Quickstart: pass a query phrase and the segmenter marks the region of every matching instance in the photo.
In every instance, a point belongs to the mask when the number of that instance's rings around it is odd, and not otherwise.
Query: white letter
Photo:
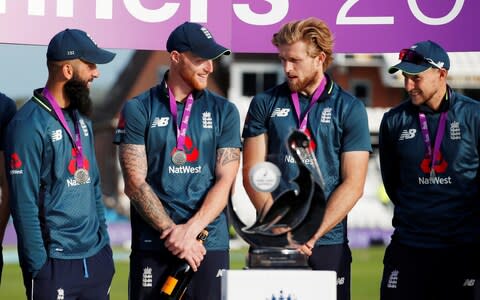
[[[57,16],[60,17],[73,17],[73,0],[57,0]]]
[[[369,25],[390,24],[394,24],[394,17],[390,16],[386,17],[374,17],[370,16],[356,17],[348,17],[347,14],[350,9],[360,0],[347,0],[342,6],[337,15],[336,23],[342,25]]]
[[[203,23],[207,23],[207,8],[208,4],[207,1],[209,0],[191,0],[190,17],[191,22]]]
[[[263,0],[271,4],[272,8],[269,12],[262,14],[253,13],[248,4],[234,4],[233,7],[235,13],[238,18],[248,24],[255,25],[271,25],[280,22],[287,15],[289,7],[289,0]]]
[[[456,0],[454,6],[450,12],[446,16],[438,18],[431,18],[426,16],[420,10],[416,1],[417,0],[408,0],[408,4],[414,16],[420,21],[425,24],[430,25],[443,25],[448,23],[458,16],[464,4],[464,0]]]
[[[146,9],[140,2],[140,0],[124,0],[124,3],[128,11],[136,18],[141,21],[151,23],[161,22],[170,19],[177,11],[180,5],[179,3],[167,3],[163,5],[163,7],[156,9],[152,10],[150,9]]]
[[[0,14],[5,14],[6,10],[6,0],[0,0]]]
[[[96,18],[99,19],[112,19],[113,17],[113,7],[112,0],[97,0],[96,3]]]
[[[45,1],[43,0],[28,0],[28,15],[40,16],[44,16],[45,14]]]

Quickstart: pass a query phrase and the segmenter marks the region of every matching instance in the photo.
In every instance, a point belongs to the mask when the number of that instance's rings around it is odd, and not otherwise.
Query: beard
[[[192,90],[199,91],[203,90],[207,87],[207,83],[200,80],[196,77],[196,73],[192,70],[191,66],[184,61],[182,60],[178,67],[179,67],[178,72],[183,81],[188,85],[189,85]]]
[[[64,92],[70,101],[70,107],[73,109],[77,109],[82,115],[90,116],[92,111],[92,101],[90,97],[89,90],[88,85],[87,87],[87,82],[79,79],[75,74],[63,87]]]
[[[302,79],[297,78],[293,81],[288,80],[288,85],[291,91],[294,92],[303,92],[307,90],[311,85],[315,84],[316,81],[319,75],[318,73],[314,73],[309,76],[305,77]]]
[[[198,91],[204,90],[207,86],[202,82],[201,82],[195,78],[195,74],[182,74],[182,77],[183,79],[193,90]]]

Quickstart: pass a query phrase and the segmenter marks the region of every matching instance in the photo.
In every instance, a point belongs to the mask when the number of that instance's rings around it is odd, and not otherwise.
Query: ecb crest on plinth
[[[231,198],[228,206],[228,210],[231,222],[238,235],[242,238],[251,246],[249,251],[247,267],[252,269],[263,268],[273,268],[277,269],[292,268],[308,268],[308,257],[296,250],[296,245],[304,244],[312,237],[319,227],[322,221],[326,205],[322,175],[313,151],[310,147],[310,140],[307,135],[300,131],[294,131],[288,136],[287,143],[288,149],[299,169],[298,175],[291,181],[296,184],[296,188],[282,192],[277,196],[269,209],[260,213],[252,226],[245,225],[235,211]],[[253,187],[260,191],[272,191],[268,188],[275,188],[279,184],[274,181],[278,168],[270,163],[261,163],[264,165],[251,169],[262,174],[250,174],[249,179]]]

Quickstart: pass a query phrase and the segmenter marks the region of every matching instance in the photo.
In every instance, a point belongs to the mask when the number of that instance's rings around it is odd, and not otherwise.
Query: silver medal
[[[185,164],[187,158],[185,152],[180,150],[176,150],[172,156],[172,161],[175,165],[179,166]]]
[[[87,170],[83,168],[79,168],[75,171],[74,176],[74,178],[77,183],[79,184],[83,184],[87,182],[89,178],[89,175]]]

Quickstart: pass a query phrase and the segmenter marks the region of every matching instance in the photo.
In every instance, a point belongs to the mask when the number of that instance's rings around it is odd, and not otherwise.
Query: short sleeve
[[[245,120],[244,127],[242,135],[243,138],[254,137],[264,133],[268,131],[267,124],[268,116],[266,103],[265,96],[261,94],[254,97],[250,104],[247,115]]]
[[[233,104],[229,103],[226,107],[226,111],[224,120],[224,124],[217,148],[241,148],[240,129],[240,120],[239,113],[237,109]]]
[[[145,144],[145,137],[147,125],[148,120],[147,111],[144,106],[138,99],[134,98],[134,99],[127,101],[122,109],[117,127],[114,137],[114,144],[136,144],[140,145]]]
[[[353,101],[351,108],[344,117],[343,120],[345,125],[344,126],[343,143],[342,152],[357,151],[372,151],[371,144],[368,122],[367,112],[362,102],[358,101]]]

